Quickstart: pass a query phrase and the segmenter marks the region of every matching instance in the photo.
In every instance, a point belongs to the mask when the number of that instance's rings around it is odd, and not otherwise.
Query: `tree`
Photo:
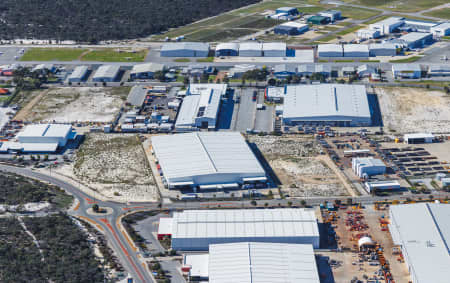
[[[306,205],[307,204],[305,200],[301,200],[300,203],[304,208]]]
[[[160,81],[161,82],[167,81],[166,80],[166,76],[165,78],[166,72],[164,71],[156,71],[153,76],[155,79]]]
[[[97,213],[99,212],[99,208],[98,204],[94,204],[92,207],[92,210]]]
[[[184,85],[188,85],[190,82],[189,77],[185,76],[183,78],[183,83]]]
[[[290,207],[291,207],[293,203],[291,202],[293,201],[288,201],[287,203],[289,208]]]
[[[252,200],[250,203],[252,204],[250,205],[256,206],[257,204],[256,200]]]
[[[44,157],[44,161],[48,161],[49,157],[48,154],[45,154]]]
[[[269,204],[266,202],[264,204],[265,207],[268,207]]]

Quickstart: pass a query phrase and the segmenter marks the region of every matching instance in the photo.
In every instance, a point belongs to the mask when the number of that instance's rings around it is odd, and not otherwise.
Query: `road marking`
[[[93,204],[98,202],[96,201],[86,197],[85,199],[88,203],[89,204]]]
[[[138,209],[144,209],[147,207],[141,206],[138,206],[134,207],[124,207],[121,209],[125,210]]]
[[[134,262],[118,237],[117,233],[115,231],[107,219],[103,218],[101,218],[100,221],[101,221],[109,228],[117,242],[118,242],[125,255],[127,256],[129,261],[132,265],[135,270],[142,281],[142,282],[146,282],[145,281],[142,275]]]
[[[81,203],[78,201],[78,203],[73,210],[76,211],[79,209]]]

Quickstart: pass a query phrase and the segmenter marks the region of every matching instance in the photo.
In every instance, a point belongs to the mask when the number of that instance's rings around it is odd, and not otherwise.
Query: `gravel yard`
[[[249,136],[249,142],[256,144],[258,148],[263,154],[282,184],[282,191],[293,197],[337,196],[342,196],[349,195],[335,174],[322,160],[325,156],[321,155],[321,147],[314,139],[306,137],[292,136],[274,137],[276,136]]]
[[[77,154],[73,168],[73,176],[96,190],[101,194],[117,200],[140,201],[150,201],[155,200],[157,191],[155,183],[143,149],[140,141],[136,135],[117,134],[113,135],[108,135],[100,133],[94,134],[90,133]]]
[[[34,101],[34,104],[30,107],[24,107],[19,114],[24,120],[35,122],[44,121],[64,123],[77,122],[111,122],[119,111],[121,106],[127,95],[129,89],[126,87],[110,88],[98,87],[59,87],[50,89],[40,96],[38,101]]]
[[[423,132],[442,133],[446,133],[450,132],[450,97],[443,92],[439,91],[433,91],[420,88],[386,87],[384,88],[375,88],[375,91],[378,96],[379,102],[384,124],[386,129],[400,133]]]

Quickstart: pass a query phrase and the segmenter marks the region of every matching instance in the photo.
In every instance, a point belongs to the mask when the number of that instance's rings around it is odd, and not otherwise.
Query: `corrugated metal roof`
[[[371,118],[366,90],[364,85],[321,84],[317,85],[287,85],[286,96],[284,102],[284,111],[283,118],[308,117],[338,116],[343,117],[358,117]]]
[[[88,70],[88,67],[86,66],[77,66],[69,77],[69,79],[82,79],[86,74]]]
[[[395,50],[396,48],[395,44],[389,43],[377,43],[373,44],[370,44],[369,47],[370,50],[380,50],[380,49],[384,50],[386,49]]]
[[[306,24],[292,21],[288,22],[286,22],[278,26],[279,27],[294,27],[299,29],[310,25]]]
[[[446,283],[450,277],[450,255],[449,251],[450,241],[450,204],[422,203],[417,204],[397,205],[390,207],[391,222],[389,231],[393,234],[394,244],[400,244],[405,252],[403,254],[410,268],[410,273],[417,283],[433,282],[434,283]]]
[[[270,43],[263,43],[262,47],[263,51],[273,51],[271,50],[285,51],[286,49],[286,43],[278,42],[274,42]]]
[[[371,157],[356,157],[358,158],[353,158],[352,161],[355,160],[357,164],[361,164],[363,166],[386,166],[382,160]]]
[[[107,77],[108,78],[115,78],[119,72],[120,68],[120,66],[118,65],[103,65],[98,68],[93,77],[94,78],[103,78]]]
[[[399,23],[399,22],[403,21],[404,18],[398,17],[390,17],[388,18],[378,22],[374,23],[376,25],[391,25]]]
[[[318,52],[343,52],[343,48],[342,45],[338,44],[319,44],[318,47]]]
[[[399,40],[402,40],[409,43],[409,42],[413,42],[421,40],[424,38],[433,35],[430,33],[414,32],[410,32],[412,33],[409,33],[400,37]]]
[[[249,237],[292,237],[309,236],[314,237],[319,236],[318,226],[314,210],[310,209],[303,209],[291,208],[289,209],[267,209],[263,210],[255,209],[212,210],[186,210],[182,212],[175,212],[173,215],[173,229],[172,238],[233,238],[240,237],[244,238]]]
[[[55,124],[33,124],[25,127],[23,131],[22,131],[16,136],[19,137],[44,137],[42,136],[49,137],[65,137],[72,128],[71,125]]]
[[[208,273],[210,283],[227,283],[231,282],[250,283],[319,283],[320,281],[312,245],[292,244],[266,243],[239,242],[241,243],[219,244],[210,245],[209,250],[209,256]]]
[[[163,70],[165,66],[163,64],[155,63],[147,63],[143,64],[138,64],[133,66],[133,68],[130,73],[133,74],[139,73],[154,72]]]
[[[240,43],[239,49],[240,51],[243,50],[243,51],[248,50],[254,50],[261,51],[263,47],[263,44],[258,42],[243,42],[245,43]]]
[[[219,50],[233,50],[238,51],[239,49],[239,45],[240,44],[231,42],[229,43],[219,43],[216,47],[216,51]]]
[[[132,105],[141,107],[144,102],[148,91],[147,87],[140,85],[137,85],[133,86],[127,98],[127,102],[131,104]]]
[[[400,64],[392,64],[392,68],[394,72],[411,71],[421,72],[421,68],[419,64],[414,64],[402,63]]]
[[[445,30],[450,29],[450,22],[444,22],[446,23],[442,23],[435,26],[430,29],[432,30],[441,30],[439,29]]]
[[[347,52],[364,52],[368,53],[369,51],[368,45],[360,44],[344,44],[343,47],[344,53]]]
[[[265,172],[244,139],[240,133],[236,132],[198,132],[194,133],[179,134],[166,136],[156,136],[152,137],[152,142],[154,150],[163,170],[164,175],[166,179],[179,178],[189,178],[193,176],[213,174],[240,174],[251,173],[257,175],[265,176]]]

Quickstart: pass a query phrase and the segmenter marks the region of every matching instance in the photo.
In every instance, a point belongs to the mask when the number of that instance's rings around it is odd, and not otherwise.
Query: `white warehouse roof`
[[[199,185],[233,183],[241,182],[243,178],[252,177],[265,177],[265,172],[241,134],[237,132],[196,132],[192,133],[160,136],[152,137],[153,148],[161,166],[165,178],[169,184],[176,184],[178,182],[191,182]]]
[[[244,50],[261,51],[263,47],[263,45],[262,43],[254,42],[243,42],[245,43],[240,43],[239,48],[240,52],[242,50]]]
[[[86,74],[88,70],[88,67],[86,66],[77,66],[69,77],[69,81],[71,79],[82,79]]]
[[[413,42],[415,42],[421,40],[426,37],[431,35],[431,33],[415,32],[411,32],[409,33],[404,35],[399,38],[399,40],[402,40],[408,43]]]
[[[161,51],[186,50],[208,51],[209,51],[209,43],[195,42],[165,42],[161,48]]]
[[[364,52],[368,54],[369,50],[369,49],[368,45],[362,44],[347,44],[343,45],[344,54],[347,52]]]
[[[72,127],[71,125],[57,124],[33,124],[25,127],[25,129],[18,134],[17,133],[17,138],[28,137],[34,138],[35,137],[59,137],[63,138],[67,136],[70,131],[71,131]]]
[[[146,63],[144,64],[140,64],[134,65],[132,71],[131,69],[131,74],[143,73],[150,72],[154,72],[163,70],[165,66],[163,64],[155,63]]]
[[[229,43],[220,43],[216,46],[216,50],[225,50],[229,49],[230,50],[234,50],[238,51],[239,49],[239,45],[240,44],[231,42]]]
[[[272,51],[270,50],[285,51],[286,49],[286,43],[278,42],[274,42],[270,43],[263,43],[262,47],[263,51]]]
[[[186,210],[182,212],[174,212],[172,228],[173,226],[172,238],[236,238],[275,237],[319,236],[317,221],[314,210],[310,209],[288,208],[290,209],[239,209],[227,210],[223,209],[215,210]]]
[[[425,283],[429,282],[438,283],[446,283],[450,277],[450,255],[449,251],[450,237],[450,204],[430,203],[415,203],[417,204],[395,205],[390,207],[390,220],[389,229],[395,244],[401,245],[404,258],[409,267],[413,283]]]
[[[286,88],[286,96],[284,100],[284,107],[283,118],[320,118],[334,120],[344,120],[361,118],[369,121],[371,116],[368,101],[366,90],[364,85],[323,84],[317,85],[288,85]]]
[[[120,66],[118,65],[103,65],[98,68],[93,77],[93,79],[98,78],[115,78],[119,72],[120,68]]]
[[[241,243],[218,244],[210,245],[209,250],[209,255],[208,274],[210,283],[227,283],[231,282],[250,283],[320,283],[313,249],[311,245],[295,244],[268,243],[246,242],[239,242]]]
[[[343,50],[343,49],[342,45],[338,44],[319,44],[318,47],[318,52],[342,52]]]

